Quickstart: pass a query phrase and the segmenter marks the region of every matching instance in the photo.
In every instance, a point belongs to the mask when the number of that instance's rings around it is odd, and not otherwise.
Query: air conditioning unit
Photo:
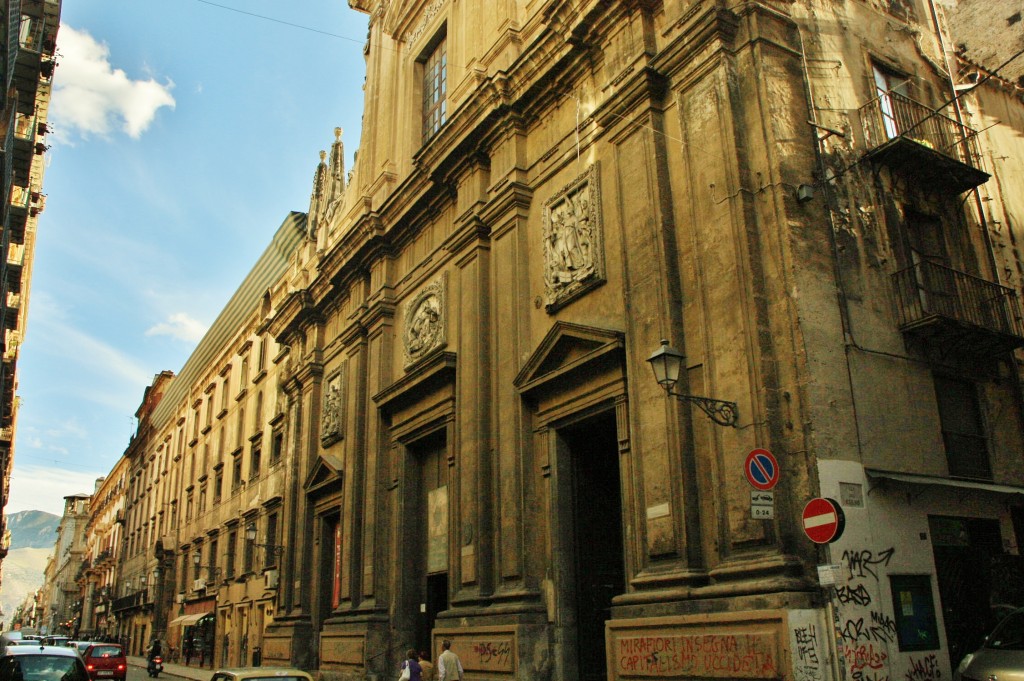
[[[276,569],[266,570],[264,574],[265,584],[265,589],[275,589],[278,587],[279,577],[279,571]]]
[[[192,587],[193,591],[197,591],[204,590],[207,585],[206,580],[202,578],[198,578],[194,580]]]

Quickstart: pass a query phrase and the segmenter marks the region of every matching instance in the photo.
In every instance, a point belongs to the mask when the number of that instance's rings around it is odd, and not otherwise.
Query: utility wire
[[[348,41],[354,42],[361,45],[365,43],[365,40],[360,40],[299,24],[293,23],[267,16],[254,13],[229,6],[213,2],[209,0],[196,0],[197,2],[222,9],[253,17],[296,28]]]

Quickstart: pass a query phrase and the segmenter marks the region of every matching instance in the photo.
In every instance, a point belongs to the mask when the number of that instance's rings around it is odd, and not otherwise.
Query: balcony
[[[899,327],[908,339],[925,344],[946,354],[953,353],[976,356],[993,356],[1024,346],[1024,322],[1016,293],[1010,288],[934,263],[922,262],[893,274]]]
[[[955,120],[894,91],[888,91],[859,109],[867,151],[866,157],[874,163],[888,166],[894,171],[912,177],[922,185],[958,194],[983,184],[991,177],[976,166],[980,157],[977,146],[976,131],[960,124]]]

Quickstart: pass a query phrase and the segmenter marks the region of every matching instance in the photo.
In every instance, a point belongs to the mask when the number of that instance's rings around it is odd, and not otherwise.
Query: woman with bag
[[[402,671],[398,681],[422,681],[422,669],[418,661],[418,655],[416,649],[409,649],[407,652],[407,658],[402,664]]]

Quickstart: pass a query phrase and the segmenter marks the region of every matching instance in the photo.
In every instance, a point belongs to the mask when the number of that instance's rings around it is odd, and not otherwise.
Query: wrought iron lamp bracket
[[[671,387],[666,387],[667,394],[681,401],[687,402],[695,405],[700,409],[716,424],[727,427],[735,427],[738,421],[739,415],[737,403],[733,402],[675,392]]]

